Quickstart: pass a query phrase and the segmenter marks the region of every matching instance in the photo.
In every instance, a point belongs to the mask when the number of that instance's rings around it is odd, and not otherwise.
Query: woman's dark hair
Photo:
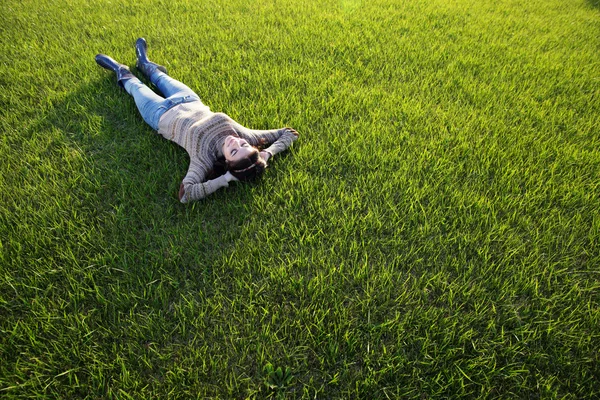
[[[235,162],[227,162],[227,170],[236,178],[241,181],[251,181],[255,179],[263,173],[266,167],[266,162],[260,155],[258,150],[256,150],[247,157]]]
[[[251,181],[255,179],[263,173],[266,167],[266,163],[264,159],[260,157],[258,149],[255,150],[247,157],[235,162],[227,162],[224,157],[218,159],[211,170],[208,175],[208,179],[213,179],[224,174],[228,171],[236,178],[241,181]]]

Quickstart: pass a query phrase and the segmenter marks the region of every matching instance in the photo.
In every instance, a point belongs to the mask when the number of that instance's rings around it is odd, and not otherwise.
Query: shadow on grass
[[[97,360],[113,360],[126,354],[130,366],[143,357],[159,360],[148,347],[155,342],[169,350],[190,339],[178,335],[185,301],[199,304],[191,309],[202,310],[218,292],[223,297],[234,285],[236,272],[228,266],[254,199],[252,191],[241,185],[222,190],[201,202],[189,205],[180,205],[176,193],[190,161],[185,150],[155,134],[141,119],[132,99],[115,85],[109,75],[96,81],[82,82],[65,96],[22,116],[31,118],[20,130],[12,129],[6,139],[9,161],[17,167],[5,176],[8,187],[0,217],[10,228],[2,241],[3,270],[10,285],[0,285],[0,294],[5,301],[0,307],[4,327],[9,326],[13,334],[5,346],[4,365],[16,366],[4,383],[14,388],[12,394],[23,395],[34,388],[16,385],[19,368],[33,369],[45,379],[65,370],[75,371],[82,387],[93,387],[104,395],[111,382],[97,381],[90,373],[78,372],[81,365],[95,365],[108,376],[119,376],[119,371],[110,364],[96,364]],[[69,391],[70,384],[53,378],[54,390]],[[44,359],[44,371],[29,363],[30,359]],[[63,397],[83,397],[81,390],[76,388]],[[28,326],[28,335],[17,330]]]
[[[158,296],[164,300],[154,305],[165,309],[184,292],[209,291],[214,273],[223,279],[224,267],[254,200],[252,192],[246,185],[234,184],[197,203],[182,205],[177,198],[178,186],[188,170],[189,158],[184,149],[158,135],[144,123],[131,97],[115,85],[113,75],[108,75],[81,86],[53,107],[53,111],[47,114],[42,123],[60,131],[72,148],[80,149],[87,165],[81,172],[84,185],[79,196],[86,196],[86,208],[96,210],[97,218],[96,250],[100,254],[94,254],[94,263],[126,272],[129,290],[143,297],[150,282],[168,282],[154,298],[148,297],[153,303]],[[114,301],[127,307],[128,302]]]
[[[587,0],[588,4],[589,4],[593,7],[597,9],[600,9],[600,0]]]

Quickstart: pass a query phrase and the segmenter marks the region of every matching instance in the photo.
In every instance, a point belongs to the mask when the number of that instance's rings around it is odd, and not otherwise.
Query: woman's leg
[[[159,96],[137,78],[135,77],[124,82],[124,88],[134,99],[137,107],[142,117],[147,124],[151,126],[154,130],[158,131],[158,127],[160,118],[170,107],[170,101]]]
[[[147,53],[147,44],[145,38],[138,38],[135,45],[137,59],[136,66],[158,88],[164,97],[173,99],[175,103],[194,101],[199,101],[200,99],[189,87],[167,75],[165,67],[149,60]]]
[[[197,100],[200,100],[199,96],[191,89],[189,87],[166,74],[158,69],[155,69],[149,77],[150,81],[156,86],[165,97],[184,97],[188,96]]]
[[[134,99],[138,109],[143,119],[154,129],[158,131],[160,117],[170,108],[175,105],[185,101],[184,97],[173,99],[165,99],[155,93],[132,74],[127,66],[119,63],[110,57],[104,54],[98,54],[95,58],[96,62],[101,66],[116,73],[117,80],[118,84],[126,90]]]

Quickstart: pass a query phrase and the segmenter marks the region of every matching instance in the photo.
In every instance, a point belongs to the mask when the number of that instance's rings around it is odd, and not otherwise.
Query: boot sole
[[[135,46],[137,59],[136,66],[139,70],[143,71],[143,68],[140,67],[140,60],[142,64],[149,63],[155,65],[157,69],[166,74],[167,74],[167,69],[163,66],[152,62],[148,59],[147,54],[147,43],[144,38],[137,38]]]
[[[115,72],[119,69],[120,65],[117,61],[106,55],[102,54],[98,54],[97,56],[96,54],[95,60],[97,64],[106,69],[111,70]]]

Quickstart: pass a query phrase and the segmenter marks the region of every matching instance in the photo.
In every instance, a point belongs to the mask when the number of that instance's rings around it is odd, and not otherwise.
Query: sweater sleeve
[[[192,159],[187,173],[182,183],[184,188],[184,193],[180,200],[183,203],[202,199],[211,194],[220,188],[228,186],[228,181],[224,175],[212,180],[205,181],[208,171],[205,165],[196,160]]]
[[[298,137],[298,133],[294,130],[290,128],[285,128],[269,130],[251,130],[232,120],[234,129],[240,136],[247,140],[250,145],[255,146],[265,146],[264,150],[265,150],[274,155],[283,151],[289,147]]]

